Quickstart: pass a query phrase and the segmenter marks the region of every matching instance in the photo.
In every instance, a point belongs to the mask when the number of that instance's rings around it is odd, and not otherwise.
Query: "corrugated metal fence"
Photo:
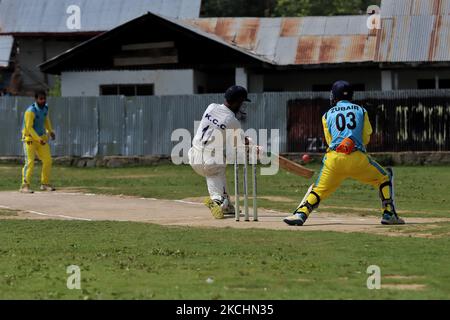
[[[354,102],[366,108],[368,112],[374,132],[368,150],[372,152],[426,151],[450,151],[450,90],[416,90],[412,91],[370,92],[355,93]],[[329,109],[329,99],[327,95],[315,94],[310,97],[303,97],[289,100],[287,108],[287,152],[322,152],[326,150],[326,145],[320,120],[321,116]]]
[[[54,156],[96,156],[119,155],[129,156],[150,155],[169,155],[175,142],[170,142],[173,130],[184,128],[194,134],[194,122],[200,120],[205,109],[211,102],[222,103],[222,95],[193,95],[191,96],[163,96],[127,98],[123,97],[97,97],[49,98],[50,114],[57,136],[57,140],[51,143]],[[367,108],[375,131],[369,151],[450,151],[450,90],[425,91],[372,92],[356,93],[355,101]],[[322,131],[321,116],[329,106],[328,93],[300,93],[268,93],[251,95],[252,103],[247,106],[248,120],[245,124],[244,128],[267,129],[280,129],[280,152],[322,152],[325,148]],[[24,111],[33,99],[21,97],[0,97],[0,156],[22,156],[22,149],[20,133]]]

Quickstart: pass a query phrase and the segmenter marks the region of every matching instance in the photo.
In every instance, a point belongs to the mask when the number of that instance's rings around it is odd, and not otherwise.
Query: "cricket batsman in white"
[[[232,86],[225,92],[225,102],[222,104],[213,103],[206,109],[192,143],[193,147],[189,151],[189,162],[196,173],[206,178],[207,185],[210,196],[203,202],[211,211],[214,218],[219,219],[223,219],[225,215],[235,215],[235,209],[230,200],[227,190],[226,171],[227,160],[231,154],[235,145],[250,145],[251,139],[245,137],[241,125],[241,121],[245,119],[246,114],[243,107],[245,102],[251,102],[248,98],[248,92],[244,87],[238,86]],[[227,144],[227,135],[232,131],[234,138],[241,140],[233,144]],[[221,140],[216,138],[221,136]]]

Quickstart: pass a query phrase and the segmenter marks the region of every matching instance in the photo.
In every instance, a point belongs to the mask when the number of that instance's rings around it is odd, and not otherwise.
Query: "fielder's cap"
[[[229,102],[234,102],[240,100],[251,102],[251,101],[248,97],[248,90],[241,86],[232,86],[226,91],[225,95],[225,99]]]
[[[340,81],[335,82],[332,87],[332,94],[335,100],[336,99],[343,100],[348,99],[352,99],[354,93],[353,88],[349,82],[340,80]]]

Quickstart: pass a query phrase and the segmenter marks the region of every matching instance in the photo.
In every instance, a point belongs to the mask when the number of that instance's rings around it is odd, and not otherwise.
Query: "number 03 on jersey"
[[[367,111],[362,107],[351,103],[347,101],[341,101],[327,112],[322,119],[323,123],[326,140],[331,150],[335,150],[342,142],[345,138],[351,138],[355,143],[356,149],[361,151],[366,152],[366,146],[369,142],[372,131]]]

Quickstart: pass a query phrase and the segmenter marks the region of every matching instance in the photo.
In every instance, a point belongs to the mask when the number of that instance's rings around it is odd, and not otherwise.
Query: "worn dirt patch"
[[[258,196],[258,200],[261,199],[262,199],[274,202],[296,202],[292,198],[280,196]],[[192,197],[183,199],[185,201],[191,202],[195,202],[202,203],[205,197]],[[234,200],[234,196],[230,196],[230,198],[233,202]],[[251,198],[251,195],[249,195],[249,198]]]
[[[11,219],[16,219],[19,217],[19,213],[21,213],[17,210],[14,210],[3,208],[0,206],[0,219],[6,219],[4,220]]]
[[[373,208],[352,207],[332,206],[326,205],[322,205],[321,208],[324,209],[333,209],[346,210],[356,212],[358,211],[363,212],[374,212],[379,213],[381,209]],[[429,213],[425,211],[416,210],[412,211],[413,210],[398,210],[399,215],[400,214],[414,214],[418,216],[425,215]],[[442,212],[446,212],[450,214],[450,211],[444,211]]]
[[[258,199],[263,199],[274,202],[294,202],[297,200],[288,197],[278,196],[261,196],[263,197],[258,197]],[[298,200],[299,201],[302,199]]]
[[[420,284],[382,284],[381,287],[383,289],[397,290],[408,291],[421,291],[426,289],[427,287],[426,285]]]
[[[406,229],[402,226],[398,227],[391,227],[389,231],[389,236],[403,236],[407,237],[426,238],[431,239],[448,237],[449,233],[433,233],[435,229],[439,229],[440,225],[438,224],[410,224]]]
[[[401,280],[414,280],[424,278],[423,276],[412,276],[394,275],[387,275],[382,277],[384,278],[383,279]]]
[[[190,198],[185,198],[180,201],[189,202],[201,204],[205,198],[206,197],[188,197]]]
[[[66,187],[62,188],[58,188],[58,191],[61,192],[81,193],[85,193],[88,192],[88,187]]]
[[[11,217],[18,216],[19,212],[16,210],[7,209],[3,208],[0,207],[0,217]]]
[[[157,177],[159,175],[153,174],[138,174],[134,175],[121,175],[105,177],[108,179],[141,179]]]
[[[0,192],[0,206],[13,210],[19,210],[18,219],[57,219],[91,221],[126,221],[152,223],[168,226],[178,226],[224,228],[241,228],[283,230],[295,232],[314,231],[362,232],[386,235],[415,236],[414,234],[397,232],[411,227],[432,225],[441,222],[450,222],[449,218],[407,218],[408,225],[398,227],[380,226],[379,217],[361,217],[357,215],[345,215],[322,212],[312,215],[304,227],[289,227],[281,219],[290,214],[269,210],[259,209],[259,222],[245,222],[242,215],[241,222],[236,222],[233,216],[219,221],[213,219],[208,209],[202,204],[199,198],[183,200],[162,200],[124,196],[113,196],[63,192],[26,194],[11,191],[7,192]]]

